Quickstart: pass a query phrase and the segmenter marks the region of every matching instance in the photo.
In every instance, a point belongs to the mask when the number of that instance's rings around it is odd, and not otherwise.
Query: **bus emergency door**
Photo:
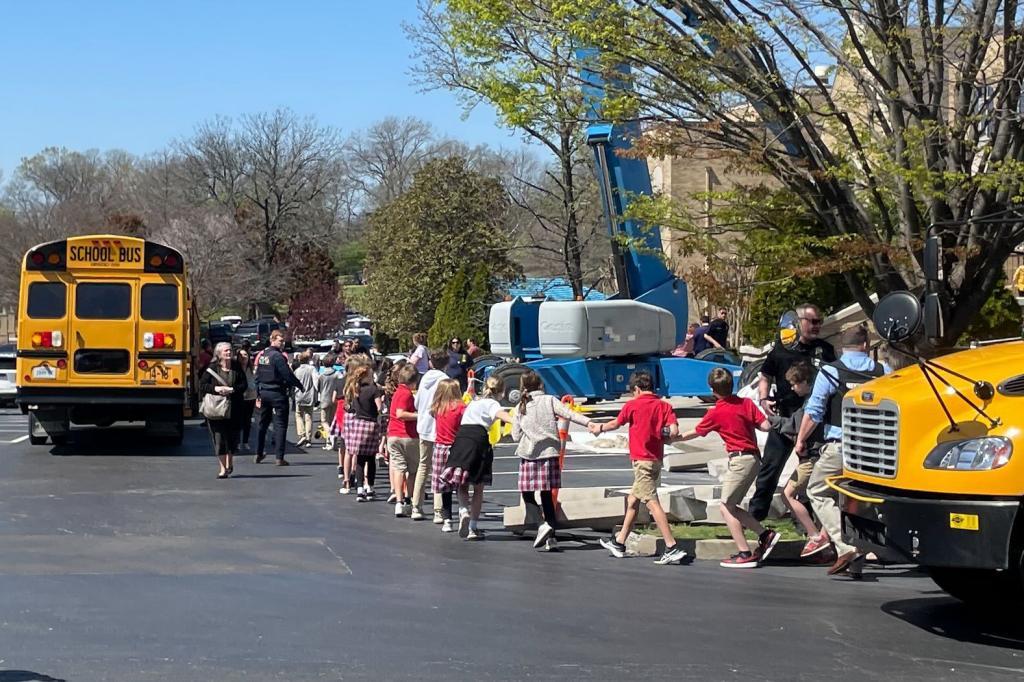
[[[71,337],[69,341],[69,373],[72,381],[104,385],[134,385],[136,380],[136,340],[137,336],[135,308],[138,294],[136,282],[130,279],[78,277],[74,282],[71,293]]]

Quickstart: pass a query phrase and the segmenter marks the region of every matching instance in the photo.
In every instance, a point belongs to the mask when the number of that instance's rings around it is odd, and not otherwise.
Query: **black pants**
[[[356,458],[356,468],[355,475],[356,481],[359,486],[367,485],[372,488],[374,486],[376,471],[376,456],[365,456],[361,455]]]
[[[242,404],[243,408],[240,423],[240,442],[247,445],[249,440],[252,424],[252,420],[255,408],[255,400],[245,400]]]
[[[748,511],[760,522],[767,517],[783,469],[787,460],[791,454],[795,445],[794,441],[773,429],[768,433],[760,468],[756,481],[755,490],[750,502]]]
[[[442,503],[441,508],[442,518],[445,520],[451,520],[452,518],[453,492],[441,492],[441,497]]]
[[[288,398],[283,393],[264,390],[261,395],[261,406],[259,416],[259,426],[257,442],[257,454],[265,454],[267,432],[272,422],[274,429],[274,440],[272,450],[278,460],[284,459],[290,411]]]
[[[557,520],[552,491],[548,490],[540,490],[541,504],[544,521],[553,528],[557,528]],[[534,491],[525,491],[521,493],[525,505],[530,506],[537,507],[535,495]]]

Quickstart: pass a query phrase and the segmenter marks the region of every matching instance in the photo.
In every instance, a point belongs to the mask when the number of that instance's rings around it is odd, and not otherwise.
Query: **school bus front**
[[[20,293],[18,331],[18,404],[30,417],[30,436],[34,442],[44,442],[48,435],[55,444],[66,440],[71,423],[105,425],[118,421],[143,421],[155,432],[179,440],[194,380],[192,372],[194,313],[181,254],[171,248],[140,239],[111,234],[70,238],[33,247],[24,258]]]
[[[1024,602],[1024,515],[1020,514],[1024,492],[1024,342],[1008,342],[940,357],[936,374],[927,374],[915,364],[851,390],[844,400],[843,423],[844,478],[835,483],[844,493],[844,534],[864,548],[899,557],[925,567],[940,586],[966,601],[1009,604]]]

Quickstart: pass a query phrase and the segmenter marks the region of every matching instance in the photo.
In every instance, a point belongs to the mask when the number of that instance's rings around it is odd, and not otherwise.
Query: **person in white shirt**
[[[431,352],[430,359],[431,369],[424,374],[420,380],[418,389],[415,395],[415,405],[418,417],[416,426],[419,437],[419,456],[414,485],[411,516],[412,520],[423,520],[422,504],[426,486],[431,482],[432,455],[436,438],[436,424],[431,409],[437,387],[440,382],[448,377],[444,370],[448,363],[449,358],[446,350]],[[437,524],[443,523],[440,501],[435,495],[433,502],[433,521]]]
[[[469,404],[464,412],[460,426],[448,456],[447,465],[439,479],[457,487],[460,505],[459,522],[459,535],[468,540],[484,540],[484,533],[477,528],[483,501],[484,487],[492,483],[493,451],[489,437],[489,431],[495,419],[510,424],[513,416],[497,401],[504,395],[504,385],[499,378],[491,376],[486,381],[483,396]],[[472,484],[473,490],[472,501],[469,495],[469,488]]]
[[[426,334],[422,333],[417,333],[413,335],[414,349],[409,358],[409,362],[414,365],[418,372],[422,375],[428,371],[429,367],[429,351],[425,345],[426,341]]]

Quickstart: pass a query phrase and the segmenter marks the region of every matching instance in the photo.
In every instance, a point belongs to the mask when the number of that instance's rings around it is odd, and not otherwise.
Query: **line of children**
[[[448,456],[453,445],[466,407],[458,380],[446,379],[438,383],[430,409],[436,424],[432,458],[431,488],[436,500],[440,496],[442,523],[442,532],[448,533],[453,532],[452,515],[452,493],[456,487],[441,479],[441,474],[447,466]]]

